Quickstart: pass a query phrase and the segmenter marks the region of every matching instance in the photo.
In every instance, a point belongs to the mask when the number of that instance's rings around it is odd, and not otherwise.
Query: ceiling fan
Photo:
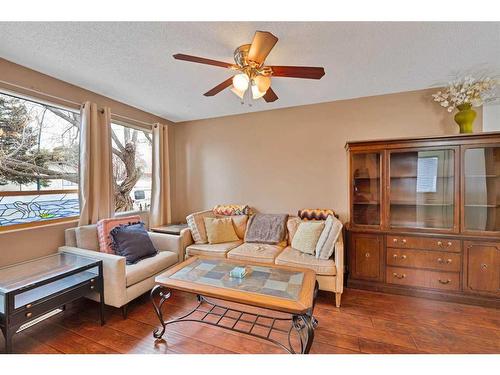
[[[270,32],[262,31],[256,31],[252,43],[239,46],[234,52],[234,58],[235,64],[229,63],[183,54],[178,54],[172,55],[175,59],[227,68],[239,72],[216,86],[204,94],[206,96],[213,96],[232,85],[231,91],[243,100],[246,91],[251,87],[251,95],[253,99],[258,99],[262,97],[266,102],[272,102],[277,101],[278,97],[271,87],[271,77],[283,77],[313,79],[321,79],[325,73],[323,67],[283,66],[265,66],[264,63],[268,55],[279,39]]]

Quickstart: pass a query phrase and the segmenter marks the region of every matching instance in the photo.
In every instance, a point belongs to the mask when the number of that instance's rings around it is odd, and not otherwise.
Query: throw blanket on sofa
[[[286,235],[286,225],[288,218],[288,214],[255,214],[250,218],[247,231],[245,235],[245,242],[271,244],[277,244],[284,240]]]

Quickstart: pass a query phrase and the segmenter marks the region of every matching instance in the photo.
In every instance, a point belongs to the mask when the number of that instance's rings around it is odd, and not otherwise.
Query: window
[[[151,193],[152,153],[152,144],[151,133],[146,130],[140,130],[112,122],[113,169],[115,202],[115,211],[120,212],[136,210],[146,210],[150,209]]]
[[[0,229],[11,228],[15,225],[24,225],[79,216],[78,189],[79,117],[78,113],[15,97],[0,93]]]

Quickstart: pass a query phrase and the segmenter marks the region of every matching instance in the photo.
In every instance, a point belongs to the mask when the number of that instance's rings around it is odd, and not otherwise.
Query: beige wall
[[[344,146],[347,140],[355,140],[447,134],[452,134],[458,131],[451,115],[432,101],[430,94],[435,90],[423,90],[334,102],[174,124],[175,148],[173,199],[174,220],[183,220],[188,213],[222,203],[247,203],[264,213],[294,213],[300,208],[332,207],[338,211],[344,220],[347,216],[347,161]],[[475,131],[480,131],[482,120],[479,110]]]
[[[46,75],[10,62],[0,58],[0,89],[13,91],[60,105],[71,107],[70,103],[55,99],[54,96],[78,103],[89,101],[95,102],[100,106],[109,106],[114,114],[125,116],[143,122],[150,123],[159,122],[171,125],[171,122],[133,107]],[[70,223],[56,224],[27,229],[5,232],[0,232],[0,267],[17,262],[26,260],[56,252],[58,247],[64,244],[64,229],[76,225],[76,221]],[[21,90],[18,86],[24,87],[30,90]],[[171,135],[170,140],[173,149],[173,140]],[[141,126],[139,122],[134,125]]]

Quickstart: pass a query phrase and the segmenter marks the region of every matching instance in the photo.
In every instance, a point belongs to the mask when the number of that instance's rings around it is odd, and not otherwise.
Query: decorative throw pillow
[[[247,205],[216,205],[212,210],[214,214],[219,215],[227,216],[242,215],[249,215],[251,214],[251,210],[249,206]]]
[[[210,210],[205,210],[188,215],[186,218],[187,223],[194,241],[197,244],[204,244],[208,243],[207,235],[204,221],[204,217],[209,217],[214,218],[215,214]]]
[[[338,218],[338,216],[333,209],[302,209],[298,211],[298,217],[302,219],[303,220],[326,220],[329,215],[332,215]]]
[[[209,244],[214,244],[221,243],[238,241],[239,239],[234,229],[232,220],[230,217],[217,219],[218,218],[211,218],[205,217],[204,220]]]
[[[288,222],[287,220],[288,240],[289,244],[291,245],[294,236],[298,228],[298,227],[302,221],[299,217],[289,217]]]
[[[99,241],[99,247],[100,251],[105,253],[114,254],[114,252],[110,245],[111,241],[110,233],[112,229],[122,224],[129,224],[133,222],[139,222],[141,219],[139,215],[135,215],[126,217],[118,218],[113,218],[103,219],[97,222],[97,230]]]
[[[332,256],[337,240],[341,234],[342,230],[342,223],[336,218],[332,215],[329,215],[325,222],[325,226],[320,236],[316,246],[316,258],[321,259],[327,260]]]
[[[292,243],[292,247],[304,253],[314,255],[317,243],[320,236],[324,228],[325,224],[322,222],[301,222],[293,238]]]
[[[120,225],[114,228],[110,233],[112,240],[112,247],[116,254],[125,257],[127,265],[134,264],[145,258],[154,257],[157,253],[157,252],[142,222],[126,225]]]

